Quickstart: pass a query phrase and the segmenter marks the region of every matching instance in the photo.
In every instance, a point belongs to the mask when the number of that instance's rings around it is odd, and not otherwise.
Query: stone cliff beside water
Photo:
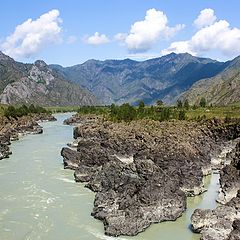
[[[196,209],[192,216],[192,227],[195,232],[201,232],[201,240],[240,240],[240,143],[239,139],[234,149],[227,156],[231,159],[230,163],[223,167],[220,172],[220,190],[219,195],[217,200],[220,204],[216,209],[212,210],[206,210]]]
[[[61,153],[63,157],[64,167],[75,171],[74,175],[77,182],[86,182],[86,186],[96,193],[92,215],[104,223],[105,234],[113,236],[126,235],[135,235],[144,230],[152,224],[164,221],[175,221],[186,209],[186,197],[200,194],[206,190],[203,184],[203,176],[211,173],[213,166],[212,159],[219,154],[228,141],[235,139],[240,136],[240,128],[237,122],[229,124],[217,120],[201,123],[181,121],[163,122],[148,120],[135,121],[127,124],[104,121],[100,118],[92,117],[76,116],[64,122],[68,124],[77,124],[74,130],[74,143],[70,144],[70,148],[63,148]]]
[[[32,116],[25,116],[15,119],[17,118],[12,118],[0,117],[0,160],[6,158],[8,158],[12,153],[10,149],[9,145],[11,145],[11,141],[14,141],[19,139],[19,137],[28,134],[39,134],[43,133],[43,129],[42,128],[38,123],[40,121],[54,121],[56,120],[54,116],[47,114],[36,114]]]

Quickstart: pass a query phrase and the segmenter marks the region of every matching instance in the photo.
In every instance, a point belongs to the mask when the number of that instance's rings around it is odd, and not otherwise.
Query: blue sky
[[[89,59],[119,59],[130,58],[140,60],[163,55],[172,51],[177,52],[189,52],[194,55],[224,60],[230,59],[240,54],[240,18],[239,14],[240,4],[239,0],[163,0],[123,0],[119,1],[107,0],[90,0],[86,1],[78,0],[50,0],[46,1],[38,0],[31,1],[23,0],[10,0],[1,2],[0,29],[0,50],[20,61],[27,62],[32,62],[38,59],[42,59],[48,63],[55,63],[68,66],[84,62]],[[33,19],[26,23],[29,18]]]

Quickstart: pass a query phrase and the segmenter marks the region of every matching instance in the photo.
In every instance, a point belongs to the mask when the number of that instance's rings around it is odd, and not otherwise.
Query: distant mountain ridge
[[[179,54],[171,53],[171,54],[161,57],[140,62],[128,59],[122,60],[107,60],[103,61],[93,60],[89,60],[84,63],[70,67],[63,67],[59,65],[50,65],[58,74],[87,89],[97,97],[99,101],[105,104],[109,104],[114,103],[121,104],[125,102],[129,102],[135,105],[139,100],[143,100],[147,104],[151,104],[155,103],[157,99],[162,99],[165,103],[170,104],[174,103],[180,97],[182,93],[189,89],[194,83],[201,79],[212,77],[222,71],[225,63],[206,58],[198,58],[186,53],[184,54]]]
[[[0,52],[0,102],[8,104],[23,103],[32,103],[47,106],[94,105],[104,104],[108,105],[112,103],[121,104],[127,102],[135,104],[142,100],[147,104],[154,104],[159,98],[168,104],[173,104],[179,99],[183,100],[188,99],[191,104],[198,104],[201,98],[204,96],[209,104],[222,105],[232,104],[240,101],[240,56],[231,61],[224,62],[220,62],[207,58],[201,58],[193,56],[187,53],[181,54],[172,53],[165,56],[140,62],[128,59],[122,60],[107,60],[103,61],[95,60],[89,60],[84,63],[69,67],[63,67],[59,65],[48,65],[40,59],[33,64],[28,64],[20,63]]]
[[[53,70],[43,61],[39,60],[32,64],[27,64],[16,62],[11,58],[0,52],[0,102],[4,104],[32,104],[30,103],[46,106],[58,106],[91,105],[95,105],[98,103],[95,97],[87,91],[82,89],[80,86],[68,81],[63,77],[59,75]]]
[[[201,98],[205,98],[208,104],[219,105],[223,106],[233,104],[240,103],[240,56],[232,60],[225,63],[222,71],[218,74],[211,78],[203,79],[197,82],[187,91],[179,98],[183,100],[187,99],[192,104],[198,104]]]

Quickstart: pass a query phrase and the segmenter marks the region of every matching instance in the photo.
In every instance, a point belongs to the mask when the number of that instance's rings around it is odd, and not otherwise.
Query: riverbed
[[[216,204],[215,200],[217,196],[219,187],[218,182],[219,176],[214,174],[205,178],[205,186],[208,187],[208,191],[200,196],[188,198],[188,208],[181,218],[174,222],[166,222],[153,225],[144,232],[134,237],[122,237],[116,238],[104,236],[103,223],[89,216],[93,208],[94,193],[84,187],[84,184],[74,182],[73,171],[63,169],[62,158],[60,155],[61,148],[67,143],[72,141],[72,127],[62,124],[63,120],[71,116],[70,112],[63,114],[56,114],[57,121],[41,123],[44,133],[40,135],[29,135],[25,136],[18,141],[12,143],[11,148],[13,155],[8,159],[0,160],[0,239],[5,240],[89,240],[105,239],[107,240],[114,239],[119,240],[123,239],[142,240],[196,240],[200,239],[200,235],[192,233],[189,227],[190,223],[190,217],[195,208],[215,208]]]

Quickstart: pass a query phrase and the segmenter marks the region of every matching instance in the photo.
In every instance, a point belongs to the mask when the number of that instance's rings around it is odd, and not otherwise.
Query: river
[[[68,142],[72,142],[72,126],[67,126],[62,124],[63,120],[69,117],[71,113],[56,114],[57,122],[45,122],[40,124],[43,126],[44,133],[40,135],[29,135],[22,138],[18,141],[12,143],[11,148],[13,154],[10,158],[0,161],[0,240],[95,240],[104,239],[108,240],[112,239],[119,240],[127,239],[138,240],[196,240],[200,239],[200,235],[192,233],[189,227],[190,221],[190,217],[195,208],[214,208],[216,205],[215,200],[217,195],[219,175],[213,175],[205,178],[205,183],[208,187],[208,191],[200,196],[188,198],[188,209],[181,218],[174,222],[166,222],[153,225],[144,232],[134,237],[122,237],[116,238],[105,236],[102,222],[94,219],[90,215],[93,206],[94,194],[89,190],[84,188],[84,184],[74,183],[73,171],[63,169],[62,158],[60,155],[61,148]]]

